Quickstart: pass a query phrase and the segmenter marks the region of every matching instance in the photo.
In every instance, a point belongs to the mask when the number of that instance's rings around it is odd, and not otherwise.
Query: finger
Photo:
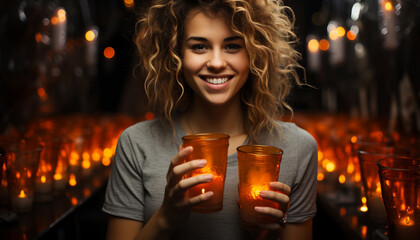
[[[290,195],[291,191],[291,188],[287,185],[283,183],[279,182],[270,182],[270,186],[273,190],[278,191],[286,195]]]
[[[284,212],[278,209],[273,208],[269,207],[257,206],[254,209],[255,211],[264,215],[267,215],[278,219],[282,219],[284,216]]]
[[[175,178],[177,179],[174,179],[173,174],[173,168],[178,165],[182,163],[189,154],[191,154],[192,150],[192,147],[189,146],[189,147],[184,148],[180,146],[179,148],[179,152],[172,158],[168,171],[166,176],[168,184],[172,186],[176,184],[181,179],[178,177]]]
[[[178,184],[178,188],[184,191],[192,187],[202,183],[207,183],[212,181],[213,175],[211,174],[205,174],[201,175],[197,175],[193,177],[184,179],[179,182]]]
[[[260,192],[260,196],[265,199],[271,200],[283,205],[288,205],[289,201],[289,196],[285,194],[278,192],[262,190]]]
[[[198,159],[196,160],[188,161],[188,162],[178,165],[173,168],[173,173],[178,176],[181,177],[185,174],[193,170],[198,169],[204,167],[207,163],[208,162],[204,159]]]
[[[278,223],[268,223],[266,224],[259,224],[259,226],[261,229],[268,230],[272,231],[281,229],[282,226]]]
[[[211,191],[210,191],[199,195],[198,196],[187,199],[187,204],[190,206],[194,206],[207,201],[213,197],[214,195],[215,194]]]

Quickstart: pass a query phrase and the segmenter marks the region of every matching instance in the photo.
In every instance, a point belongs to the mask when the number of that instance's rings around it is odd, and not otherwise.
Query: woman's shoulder
[[[146,120],[138,122],[124,129],[120,136],[120,138],[139,139],[139,138],[144,139],[148,139],[153,138],[153,136],[161,135],[165,132],[165,128],[161,121],[160,122],[157,118],[152,120]]]
[[[301,146],[308,147],[312,149],[317,147],[317,143],[313,136],[307,131],[294,123],[293,122],[277,121],[276,124],[276,133],[277,137],[281,139],[281,142],[288,143],[288,145]]]

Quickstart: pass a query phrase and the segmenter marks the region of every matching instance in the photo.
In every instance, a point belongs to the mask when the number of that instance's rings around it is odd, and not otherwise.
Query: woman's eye
[[[193,51],[202,52],[206,50],[206,46],[203,44],[194,44],[191,48]]]
[[[228,44],[226,47],[227,50],[231,51],[235,51],[242,48],[242,46],[238,44]]]

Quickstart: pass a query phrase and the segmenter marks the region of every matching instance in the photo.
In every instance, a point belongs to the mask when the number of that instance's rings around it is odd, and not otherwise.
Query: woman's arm
[[[288,223],[283,229],[281,235],[281,240],[312,240],[312,218],[302,223]]]

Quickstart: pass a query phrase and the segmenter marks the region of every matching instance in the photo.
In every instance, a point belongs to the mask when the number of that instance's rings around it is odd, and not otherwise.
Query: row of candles
[[[0,174],[1,184],[0,199],[2,205],[7,205],[15,212],[26,212],[31,210],[34,202],[51,202],[55,196],[64,193],[67,188],[77,186],[80,181],[88,181],[93,172],[105,168],[111,164],[118,138],[122,130],[134,123],[134,119],[123,115],[107,115],[87,116],[74,115],[70,116],[43,119],[37,119],[27,125],[23,135],[11,129],[0,138],[0,163],[1,169]]]
[[[354,194],[349,194],[349,198],[340,199],[346,203],[360,204],[360,211],[366,212],[370,222],[380,228],[388,225],[388,229],[392,230],[390,234],[391,239],[397,239],[402,237],[406,239],[417,239],[420,235],[420,230],[418,226],[420,222],[420,138],[414,134],[402,134],[397,131],[389,132],[382,123],[353,118],[347,116],[323,114],[297,114],[294,118],[297,124],[309,131],[314,137],[318,144],[318,180],[323,186],[327,186],[327,191],[333,192],[339,189],[344,189]],[[385,172],[392,168],[398,161],[405,163],[398,166],[399,170],[391,173],[399,177],[386,178]],[[384,193],[384,187],[389,189]],[[405,161],[400,161],[401,157]]]

